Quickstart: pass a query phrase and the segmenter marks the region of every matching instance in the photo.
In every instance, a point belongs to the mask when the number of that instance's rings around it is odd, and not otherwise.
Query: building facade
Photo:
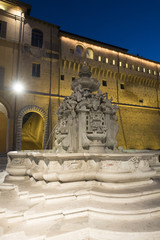
[[[113,98],[113,102],[120,106],[117,112],[119,128],[118,139],[118,145],[126,149],[160,149],[160,131],[159,125],[160,119],[159,96],[160,63],[129,54],[126,49],[114,46],[63,31],[57,26],[34,18],[30,16],[31,6],[19,1],[1,0],[0,3],[0,114],[0,153],[6,152],[12,150],[39,149],[53,148],[54,130],[57,122],[56,111],[59,105],[65,96],[69,96],[71,92],[70,87],[71,83],[78,75],[78,73],[84,61],[86,61],[92,73],[92,76],[98,79],[101,84],[100,88],[103,92],[108,92],[109,98]],[[22,83],[24,87],[24,92],[19,94],[13,88],[13,84]]]

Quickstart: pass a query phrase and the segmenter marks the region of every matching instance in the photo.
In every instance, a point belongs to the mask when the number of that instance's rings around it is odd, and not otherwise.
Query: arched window
[[[42,48],[43,42],[43,32],[41,32],[41,31],[37,29],[33,29],[32,32],[32,38],[31,45],[34,46],[41,48]]]
[[[79,45],[77,45],[76,48],[76,53],[78,56],[82,56],[83,52],[83,47]]]
[[[90,59],[93,59],[94,55],[93,50],[91,48],[87,48],[86,51],[86,57]]]

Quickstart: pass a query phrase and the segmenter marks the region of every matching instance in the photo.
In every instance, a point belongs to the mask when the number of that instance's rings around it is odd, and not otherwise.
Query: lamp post
[[[13,91],[15,95],[14,102],[14,117],[13,121],[14,119],[13,124],[13,149],[15,152],[16,148],[16,118],[17,102],[17,95],[18,95],[24,92],[24,86],[20,81],[19,83],[18,81],[14,83],[12,87]]]

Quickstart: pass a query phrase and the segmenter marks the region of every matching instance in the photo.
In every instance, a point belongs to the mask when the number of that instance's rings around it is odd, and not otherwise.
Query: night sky
[[[82,0],[78,1],[68,0],[25,0],[22,1],[32,5],[31,16],[60,26],[62,30],[66,31],[113,45],[128,49],[130,53],[144,57],[152,60],[160,62],[160,0],[133,0]]]

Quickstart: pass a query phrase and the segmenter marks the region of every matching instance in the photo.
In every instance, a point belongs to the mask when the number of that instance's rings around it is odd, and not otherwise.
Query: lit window
[[[147,69],[143,68],[143,72],[147,71],[145,70]]]
[[[122,62],[119,62],[119,66],[121,67],[122,66]]]
[[[107,64],[109,60],[108,58],[105,59],[106,61]]]
[[[138,66],[137,70],[140,71],[140,67]]]
[[[40,64],[38,63],[32,63],[32,76],[36,77],[40,77]]]
[[[134,71],[135,67],[132,63],[132,68]]]
[[[102,84],[103,86],[107,86],[107,81],[106,80],[102,80]]]
[[[151,70],[149,68],[148,73],[151,74]]]
[[[124,87],[124,84],[120,84],[120,88],[122,89],[126,89]]]
[[[156,71],[154,71],[154,75],[156,75]]]
[[[126,68],[128,68],[128,63],[126,63]]]
[[[61,75],[61,80],[64,80],[64,75]]]
[[[43,42],[43,35],[42,31],[41,31],[37,29],[33,29],[32,32],[32,36],[31,45],[34,46],[41,48],[42,48]]]
[[[102,57],[101,59],[101,56],[98,56],[98,61],[101,61]]]
[[[159,71],[159,75],[160,77],[160,73]]]
[[[87,48],[86,51],[86,57],[90,59],[93,59],[94,53],[93,55],[93,50],[91,48]]]
[[[5,38],[6,38],[7,22],[1,21],[0,22],[0,37]]]
[[[79,45],[77,45],[76,48],[76,53],[78,56],[82,56],[83,54],[83,47]]]
[[[115,65],[115,60],[113,60],[113,65]]]
[[[74,54],[74,49],[70,49],[70,54]]]

